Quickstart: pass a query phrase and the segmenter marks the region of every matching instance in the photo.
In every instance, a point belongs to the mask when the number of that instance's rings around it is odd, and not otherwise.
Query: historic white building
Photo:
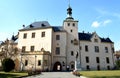
[[[90,33],[78,32],[78,20],[75,20],[72,16],[72,8],[69,6],[67,10],[67,14],[68,14],[67,18],[63,21],[63,26],[51,26],[47,21],[43,21],[35,22],[19,30],[18,41],[18,47],[21,51],[22,52],[20,56],[19,57],[20,65],[19,63],[20,70],[36,70],[40,69],[44,71],[45,70],[53,70],[58,71],[56,70],[62,71],[67,70],[67,67],[70,70],[74,70],[75,68],[75,60],[77,59],[78,62],[80,62],[80,66],[82,70],[95,70],[112,69],[114,66],[114,55],[113,57],[114,49],[114,43],[108,38],[102,38],[98,36],[96,32]]]

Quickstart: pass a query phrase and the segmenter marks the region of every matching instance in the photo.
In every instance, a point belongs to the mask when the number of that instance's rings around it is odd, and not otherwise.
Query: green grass
[[[19,78],[23,76],[27,76],[28,74],[29,73],[21,72],[15,72],[17,73],[13,72],[6,72],[8,73],[4,72],[0,72],[0,78]]]
[[[82,76],[85,76],[89,78],[120,78],[120,70],[112,70],[110,71],[80,71],[80,74],[82,74]]]

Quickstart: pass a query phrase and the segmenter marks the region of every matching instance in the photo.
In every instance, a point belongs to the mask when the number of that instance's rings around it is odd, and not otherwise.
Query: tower
[[[67,17],[63,22],[63,27],[65,31],[66,29],[67,35],[67,40],[66,53],[67,57],[66,55],[67,61],[67,66],[69,66],[70,70],[74,70],[75,68],[75,63],[76,59],[80,61],[79,54],[79,46],[78,31],[78,21],[73,19],[75,18],[72,17],[72,7],[71,9],[70,4],[67,9]]]

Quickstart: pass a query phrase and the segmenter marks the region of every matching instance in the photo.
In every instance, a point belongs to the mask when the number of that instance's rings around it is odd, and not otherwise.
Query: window
[[[71,31],[72,32],[73,32],[72,28]]]
[[[70,23],[68,23],[68,26],[70,26]]]
[[[88,52],[88,47],[89,46],[85,45],[85,51]]]
[[[56,54],[59,55],[60,53],[60,47],[56,47]]]
[[[76,39],[74,39],[73,43],[74,41],[74,45],[78,45],[78,40]]]
[[[41,37],[45,37],[45,32],[42,32]]]
[[[105,52],[108,53],[108,47],[105,47]]]
[[[109,57],[106,57],[106,63],[111,63],[109,61]]]
[[[38,66],[42,65],[41,64],[41,60],[38,60]]]
[[[99,47],[97,46],[95,46],[95,52],[99,52]]]
[[[114,48],[112,48],[112,52],[114,53]]]
[[[28,60],[25,60],[25,66],[29,65],[28,64]]]
[[[71,56],[74,56],[74,52],[72,50],[71,52]]]
[[[23,39],[26,39],[27,37],[27,33],[24,33],[23,35]]]
[[[90,68],[88,64],[86,67],[87,70],[90,70]]]
[[[89,63],[89,58],[90,57],[86,56],[86,63]]]
[[[71,64],[71,69],[74,69],[74,64]]]
[[[97,69],[98,70],[100,70],[100,66],[98,64]]]
[[[73,23],[73,26],[75,26],[75,23]]]
[[[94,39],[94,42],[98,42],[98,39]]]
[[[31,46],[31,52],[35,51],[34,50],[34,46]]]
[[[107,69],[110,70],[110,66],[107,66]]]
[[[99,57],[96,57],[96,63],[100,63]]]
[[[73,43],[73,40],[71,40],[71,43]]]
[[[60,40],[60,35],[56,35],[56,40]]]
[[[35,33],[32,33],[32,38],[35,38]]]
[[[26,46],[22,46],[22,52],[25,52],[26,48]]]

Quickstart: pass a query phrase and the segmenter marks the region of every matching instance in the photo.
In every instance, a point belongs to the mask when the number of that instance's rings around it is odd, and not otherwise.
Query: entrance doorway
[[[62,66],[60,62],[57,62],[54,64],[53,71],[62,71]]]

